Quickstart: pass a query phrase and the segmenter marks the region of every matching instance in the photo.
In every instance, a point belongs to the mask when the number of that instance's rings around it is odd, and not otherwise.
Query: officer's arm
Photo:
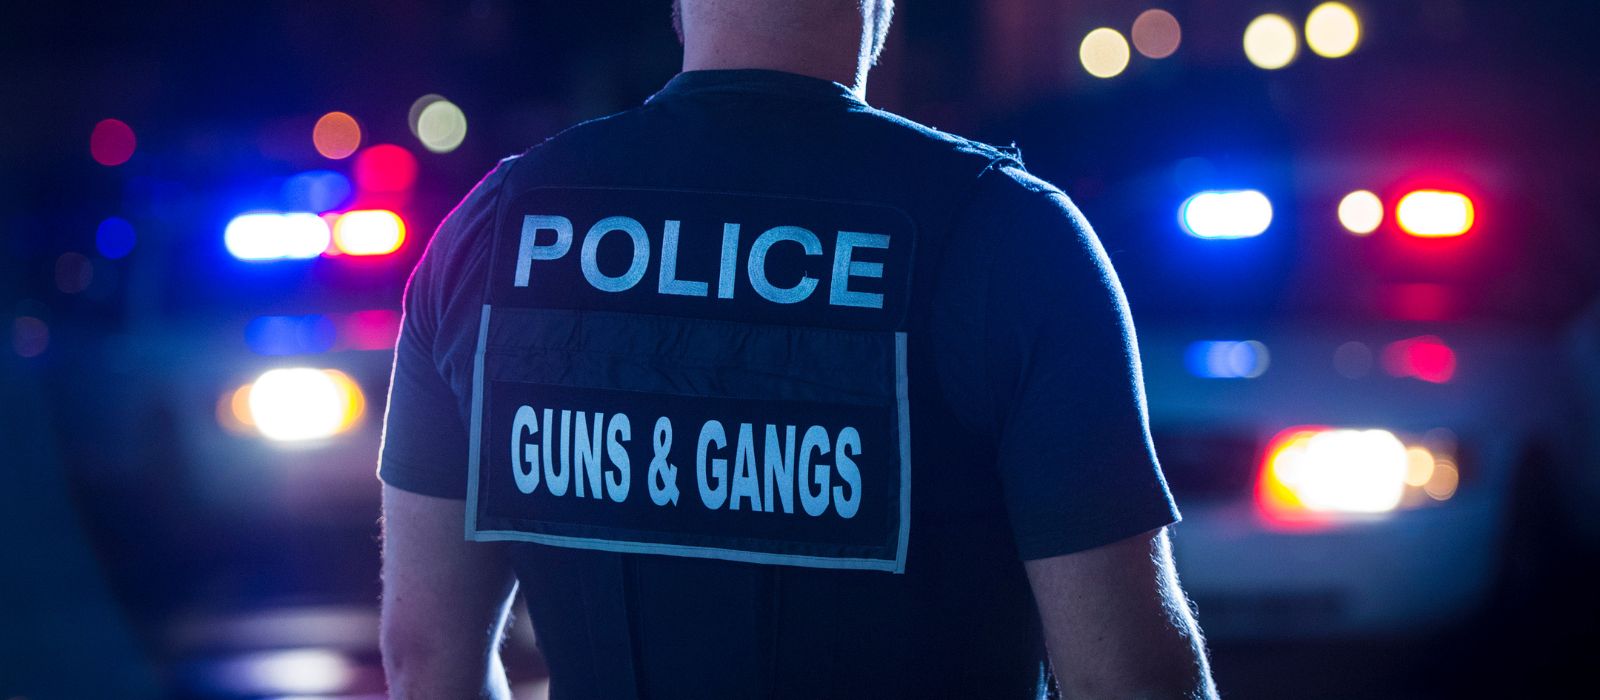
[[[501,543],[468,542],[463,537],[464,501],[429,497],[386,486],[383,490],[384,535],[381,643],[384,665],[393,698],[510,698],[497,649],[516,585]]]
[[[1046,639],[1055,673],[1065,698],[1131,698],[1209,700],[1217,698],[1200,635],[1173,567],[1165,528],[1087,551],[1025,562],[1045,629]]]

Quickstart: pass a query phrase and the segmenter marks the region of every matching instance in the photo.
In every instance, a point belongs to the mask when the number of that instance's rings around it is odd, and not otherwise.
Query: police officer
[[[383,646],[392,692],[403,699],[506,694],[494,648],[519,583],[550,670],[552,698],[1037,697],[1057,681],[1069,697],[1214,697],[1200,636],[1174,575],[1164,528],[1178,518],[1149,442],[1136,347],[1120,287],[1090,227],[1060,190],[1027,174],[1016,154],[949,135],[872,108],[863,99],[867,76],[889,25],[892,0],[683,0],[674,12],[685,49],[684,70],[641,107],[576,126],[496,167],[442,224],[407,288],[379,472],[385,484]]]

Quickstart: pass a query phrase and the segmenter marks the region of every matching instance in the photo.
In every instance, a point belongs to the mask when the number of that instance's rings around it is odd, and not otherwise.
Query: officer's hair
[[[813,25],[818,18],[831,16],[826,10],[841,11],[848,8],[862,14],[872,37],[871,60],[875,65],[891,23],[893,8],[893,0],[673,0],[671,7],[672,24],[680,42],[684,40],[682,17],[684,1],[696,3],[696,9],[708,13],[738,13],[748,20],[758,20],[771,31],[791,31]]]

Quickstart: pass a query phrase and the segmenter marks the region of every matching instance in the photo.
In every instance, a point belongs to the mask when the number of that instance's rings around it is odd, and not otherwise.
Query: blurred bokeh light
[[[1348,55],[1355,50],[1360,40],[1361,33],[1360,20],[1350,7],[1340,2],[1326,2],[1316,7],[1307,17],[1305,28],[1306,43],[1313,52],[1325,58],[1340,58]]]
[[[1440,384],[1448,382],[1456,375],[1457,361],[1455,352],[1447,343],[1435,336],[1420,336],[1392,342],[1384,348],[1382,358],[1383,366],[1391,376],[1418,379],[1425,382]]]
[[[49,326],[42,320],[31,316],[19,316],[14,319],[12,325],[12,347],[15,353],[21,357],[28,358],[39,356],[48,348],[50,340]]]
[[[265,437],[278,442],[298,442],[327,438],[349,429],[364,413],[365,399],[360,387],[346,374],[338,370],[297,367],[268,370],[249,385],[246,402],[248,414],[234,416],[241,423],[254,426]]]
[[[1384,207],[1382,201],[1375,193],[1365,190],[1359,190],[1347,194],[1338,204],[1337,215],[1342,225],[1350,232],[1357,235],[1367,235],[1377,230],[1382,223],[1384,216]]]
[[[434,97],[419,110],[414,109],[416,116],[413,122],[413,132],[426,149],[434,153],[448,153],[457,149],[465,139],[467,131],[467,121],[464,113],[458,106],[448,100],[436,95],[429,95],[418,102]]]
[[[1089,74],[1098,78],[1111,78],[1120,74],[1127,68],[1130,58],[1130,50],[1127,41],[1120,32],[1110,28],[1102,27],[1093,30],[1084,37],[1079,48],[1079,58],[1082,65]]]
[[[1254,19],[1247,27],[1244,34],[1243,43],[1245,53],[1250,62],[1259,68],[1271,70],[1281,69],[1293,62],[1298,53],[1298,39],[1294,25],[1281,15],[1273,14],[1265,14]]]
[[[91,133],[90,140],[91,155],[96,162],[106,166],[118,166],[130,160],[136,149],[137,140],[133,129],[123,121],[116,119],[104,119],[96,124]]]
[[[1132,43],[1139,53],[1149,58],[1160,59],[1170,56],[1176,52],[1180,46],[1182,35],[1180,23],[1172,14],[1162,9],[1154,8],[1143,12],[1136,18],[1131,31]]]
[[[1400,505],[1405,492],[1409,463],[1407,448],[1391,431],[1378,429],[1339,429],[1297,428],[1280,433],[1268,449],[1260,485],[1260,503],[1272,517],[1294,519],[1332,514],[1377,514],[1391,511]]]
[[[312,258],[322,254],[329,247],[331,232],[328,223],[316,214],[300,212],[282,213],[258,212],[239,215],[231,220],[224,231],[225,247],[235,258],[248,261],[265,261]]]
[[[328,170],[314,170],[296,174],[285,181],[282,191],[285,208],[315,212],[325,212],[341,206],[351,197],[353,189],[349,178],[339,172]]]
[[[404,191],[412,187],[417,178],[418,166],[416,159],[408,150],[394,144],[378,144],[363,150],[356,158],[354,169],[354,178],[359,189],[366,192],[390,193]]]
[[[1273,209],[1270,201],[1263,193],[1253,190],[1209,191],[1199,193],[1186,200],[1180,208],[1179,218],[1185,231],[1195,237],[1209,239],[1231,239],[1256,237],[1263,233],[1270,227],[1273,217]]]
[[[1218,379],[1252,379],[1262,376],[1270,367],[1270,354],[1266,344],[1255,340],[1238,341],[1198,341],[1191,343],[1185,354],[1186,363],[1191,373],[1198,377]]]
[[[96,248],[103,257],[110,259],[120,259],[131,253],[136,243],[136,231],[130,222],[118,217],[107,217],[96,228]]]
[[[352,115],[334,110],[320,117],[314,126],[312,136],[314,146],[319,154],[329,159],[338,160],[346,158],[356,152],[362,141],[362,129]]]

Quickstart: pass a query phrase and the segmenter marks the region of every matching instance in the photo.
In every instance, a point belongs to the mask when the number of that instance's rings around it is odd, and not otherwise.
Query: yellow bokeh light
[[[1080,61],[1087,72],[1098,78],[1110,78],[1121,74],[1126,68],[1130,59],[1130,49],[1127,41],[1122,34],[1113,29],[1103,27],[1095,29],[1087,34],[1080,45],[1079,54]]]
[[[1342,225],[1352,233],[1359,235],[1368,235],[1375,231],[1382,223],[1384,216],[1384,208],[1381,199],[1374,193],[1364,190],[1359,190],[1346,195],[1338,204],[1338,217]]]
[[[1181,42],[1181,28],[1177,19],[1169,12],[1159,9],[1149,9],[1139,15],[1132,26],[1131,38],[1135,49],[1148,58],[1157,59],[1166,58],[1176,52]]]
[[[1407,447],[1407,470],[1405,480],[1406,484],[1413,487],[1421,487],[1427,484],[1433,477],[1436,465],[1434,455],[1427,448],[1419,446]]]
[[[1292,63],[1298,53],[1298,39],[1294,25],[1281,15],[1273,14],[1266,14],[1258,17],[1250,23],[1246,29],[1243,40],[1244,49],[1247,57],[1257,67],[1270,70],[1280,69]]]
[[[1459,485],[1459,473],[1455,464],[1447,459],[1437,459],[1435,469],[1429,481],[1425,484],[1424,489],[1429,496],[1439,501],[1447,500],[1454,496]]]
[[[416,126],[416,135],[427,150],[436,153],[449,153],[461,145],[467,133],[467,122],[464,114],[458,106],[451,102],[441,98],[425,106],[418,115]]]
[[[1351,8],[1341,2],[1325,2],[1314,9],[1307,18],[1305,32],[1307,45],[1317,55],[1328,58],[1339,58],[1349,55],[1358,45],[1361,35],[1360,20]]]
[[[336,160],[348,157],[359,148],[361,141],[361,129],[355,119],[346,113],[335,111],[323,115],[316,123],[313,130],[313,142],[318,153],[328,158]]]

